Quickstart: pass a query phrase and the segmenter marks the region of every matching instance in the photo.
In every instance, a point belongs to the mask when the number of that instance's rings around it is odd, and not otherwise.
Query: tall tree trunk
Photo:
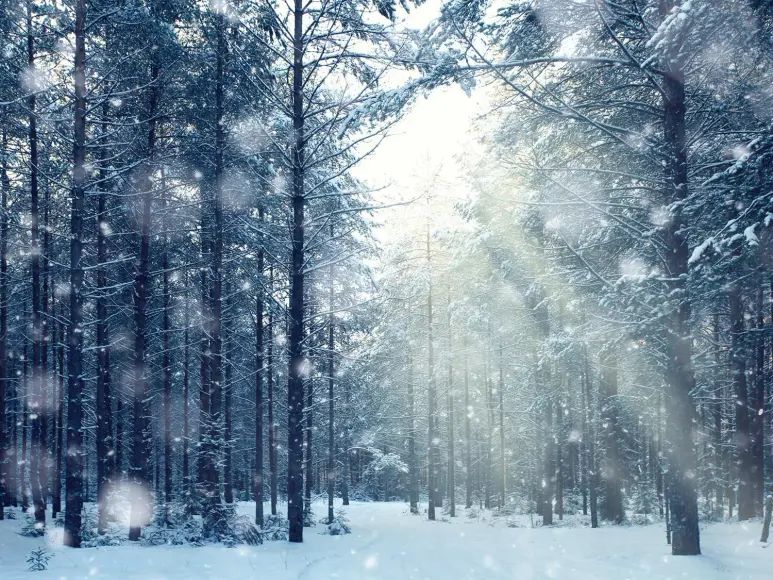
[[[751,445],[749,418],[747,370],[746,365],[746,340],[747,332],[744,316],[744,307],[741,292],[740,284],[736,282],[731,287],[729,293],[729,305],[731,328],[731,352],[730,356],[731,372],[735,397],[735,432],[734,436],[736,449],[737,459],[738,490],[737,494],[738,508],[738,520],[745,520],[754,516],[754,508]]]
[[[591,391],[591,373],[587,351],[587,347],[583,346],[583,372],[585,395],[585,404],[584,413],[586,417],[587,425],[588,463],[588,473],[589,479],[588,483],[590,500],[591,524],[592,528],[598,528],[598,501],[597,497],[598,485],[598,471],[596,465],[596,435],[595,420],[593,412],[594,406]]]
[[[721,380],[721,354],[719,320],[719,313],[715,312],[713,318],[712,333],[713,337],[714,365],[715,365],[712,400],[713,428],[713,485],[715,493],[716,505],[715,514],[722,519],[724,512],[724,486],[721,481],[725,462],[725,452],[723,442],[723,430],[722,426],[723,408],[723,388]],[[660,412],[658,408],[658,427],[660,424]],[[658,436],[658,455],[660,450],[660,442]],[[659,470],[658,475],[662,481]]]
[[[617,357],[613,346],[607,346],[602,352],[600,357],[601,377],[601,392],[604,398],[601,406],[603,423],[605,427],[605,449],[601,471],[601,475],[604,485],[605,493],[602,513],[603,519],[619,524],[624,518],[621,483],[622,471],[620,446],[621,436],[618,414],[618,376]]]
[[[343,421],[344,425],[343,430],[343,444],[344,448],[343,465],[343,471],[341,481],[342,505],[349,506],[349,484],[351,480],[352,471],[351,467],[352,463],[350,429],[350,424],[351,416],[350,412],[351,406],[351,394],[348,380],[343,383],[344,390],[343,413]],[[417,503],[418,501],[418,482],[417,484]],[[414,466],[415,464],[415,455],[414,457]]]
[[[670,315],[665,341],[668,424],[668,436],[673,468],[670,481],[673,536],[672,555],[696,555],[700,553],[696,480],[697,459],[694,445],[693,422],[695,407],[691,392],[695,385],[694,372],[692,365],[691,306],[685,288],[688,269],[689,250],[686,236],[687,226],[683,211],[684,202],[687,198],[688,170],[687,166],[686,103],[682,47],[675,43],[666,59],[667,64],[662,83],[664,123],[664,141],[665,179],[664,202],[670,209],[670,218],[665,226],[667,281],[666,295],[679,297]],[[661,0],[659,9],[663,19],[674,6],[673,0]]]
[[[750,407],[752,424],[751,429],[752,440],[751,451],[751,461],[752,491],[755,515],[759,517],[763,517],[763,499],[765,495],[764,474],[764,457],[765,391],[765,337],[763,291],[762,278],[757,282],[756,305],[755,351],[754,398]]]
[[[148,127],[146,151],[145,173],[140,183],[141,201],[139,250],[134,275],[134,321],[135,325],[132,458],[131,466],[132,498],[129,537],[130,542],[140,540],[141,527],[146,524],[150,511],[150,497],[147,488],[149,477],[149,424],[148,387],[146,366],[147,330],[147,312],[149,297],[150,240],[151,210],[153,194],[154,153],[155,155],[159,87],[158,83],[160,71],[157,62],[152,62],[150,74],[150,90],[148,106]]]
[[[83,432],[82,428],[83,410],[83,358],[82,297],[81,292],[84,273],[82,261],[82,246],[86,173],[85,162],[86,140],[86,110],[85,30],[86,0],[75,0],[75,56],[74,77],[75,99],[72,202],[71,213],[70,272],[70,322],[68,330],[68,371],[67,424],[64,544],[73,547],[81,547],[81,514],[83,506]]]
[[[268,294],[269,298],[267,354],[267,398],[268,408],[267,412],[269,445],[269,457],[270,495],[271,515],[276,517],[277,513],[278,478],[277,467],[277,450],[276,427],[274,419],[274,384],[273,355],[274,325],[273,308],[271,302],[273,299],[273,265],[269,269]]]
[[[305,474],[304,483],[304,525],[309,526],[312,524],[311,503],[311,499],[313,480],[313,397],[314,385],[312,377],[307,378],[305,411],[306,419],[305,433],[306,441],[304,447],[305,453],[304,470]],[[309,316],[310,320],[313,317]]]
[[[65,402],[64,389],[64,378],[67,371],[65,367],[65,334],[66,330],[63,321],[58,324],[59,332],[56,351],[58,364],[58,375],[56,378],[58,385],[58,396],[56,422],[57,427],[56,434],[55,471],[54,491],[52,501],[52,519],[61,511],[61,492],[62,488],[61,481],[63,452],[63,440],[64,432],[63,415]],[[60,300],[60,321],[66,320],[64,302]]]
[[[16,459],[8,453],[8,443],[6,427],[6,417],[11,414],[6,408],[6,402],[8,387],[8,375],[6,367],[7,321],[8,269],[7,256],[8,228],[8,193],[10,186],[7,163],[8,155],[8,149],[7,130],[3,128],[0,144],[2,148],[0,152],[0,520],[4,519],[4,506],[10,505],[11,487],[12,483],[10,463]],[[11,429],[15,429],[15,422],[12,417],[9,425]]]
[[[471,421],[472,409],[470,403],[469,388],[468,350],[466,337],[465,335],[464,346],[464,374],[465,428],[465,449],[466,467],[465,471],[466,489],[466,502],[465,507],[468,509],[472,507],[473,484],[473,468],[471,438]]]
[[[449,503],[449,513],[450,517],[455,517],[456,513],[455,496],[455,461],[454,438],[454,404],[453,357],[452,330],[451,321],[451,310],[450,288],[449,288],[447,321],[448,331],[449,364],[448,365],[448,392],[447,397],[448,421],[447,425],[448,431],[448,444],[447,449],[448,453],[447,466],[447,495]]]
[[[435,510],[438,491],[437,476],[437,466],[439,451],[438,435],[435,430],[436,420],[436,393],[434,360],[432,294],[431,268],[432,264],[429,224],[427,222],[426,235],[426,254],[428,273],[427,313],[428,335],[428,520],[436,520]]]
[[[487,509],[492,507],[492,497],[494,489],[494,470],[493,447],[494,413],[494,408],[493,397],[490,373],[490,353],[488,348],[486,353],[485,376],[485,390],[486,432],[486,464],[485,468],[486,476],[485,486],[486,484],[484,504]],[[489,325],[488,337],[491,334]]]
[[[222,274],[223,252],[223,191],[225,134],[224,130],[225,68],[226,53],[225,16],[219,12],[216,16],[217,49],[216,58],[215,99],[215,188],[212,203],[213,220],[212,225],[209,297],[210,326],[209,331],[209,408],[208,423],[206,427],[208,441],[206,457],[205,482],[206,489],[205,504],[208,515],[213,516],[212,523],[216,523],[220,499],[220,480],[218,466],[219,457],[222,450],[222,440],[221,427],[223,367],[222,354]]]
[[[109,229],[107,211],[107,174],[108,156],[107,145],[109,105],[106,101],[102,107],[103,126],[100,138],[100,166],[98,204],[96,219],[97,243],[97,288],[96,311],[97,389],[97,481],[98,521],[98,532],[103,535],[107,529],[108,517],[108,492],[112,476],[112,464],[114,452],[112,441],[112,415],[110,391],[110,350],[108,329],[107,286],[107,274],[105,266],[108,259],[107,236]]]
[[[211,315],[209,305],[209,286],[208,265],[210,258],[210,238],[208,212],[207,185],[201,187],[201,214],[200,218],[201,244],[201,261],[205,266],[200,269],[200,297],[201,319],[200,354],[199,409],[198,445],[199,449],[197,456],[197,475],[196,498],[198,504],[197,509],[202,509],[201,505],[208,491],[207,476],[208,478],[207,457],[211,453],[208,438],[208,425],[211,420],[210,389],[209,371],[210,367],[210,339]]]
[[[305,44],[303,21],[305,6],[303,0],[294,0],[293,21],[292,114],[293,136],[290,155],[292,164],[292,254],[290,276],[289,320],[290,324],[289,341],[288,396],[288,498],[289,542],[303,542],[303,513],[302,496],[303,476],[302,472],[303,446],[304,378],[301,370],[304,365],[303,353],[304,280],[304,227],[305,193],[304,185],[305,169],[305,116],[303,99],[304,67],[303,61]]]
[[[169,243],[166,217],[168,209],[166,182],[162,175],[162,227],[163,233],[162,260],[162,283],[163,303],[162,326],[162,368],[164,431],[164,497],[165,505],[164,509],[166,525],[171,525],[172,513],[172,434],[171,430],[172,414],[172,392],[171,325],[172,296],[170,282]]]
[[[543,467],[543,508],[542,506],[543,525],[552,525],[553,521],[553,496],[555,484],[555,442],[553,428],[553,403],[552,396],[548,395],[544,411],[544,436],[546,439],[544,464]],[[550,380],[545,380],[546,388]]]
[[[188,296],[188,276],[186,269],[184,279],[184,336],[183,340],[184,344],[183,361],[183,390],[182,394],[183,402],[183,474],[183,492],[188,504],[192,498],[192,486],[190,470],[190,329],[190,306]]]
[[[37,128],[36,93],[32,91],[28,98],[28,136],[30,155],[29,167],[30,175],[30,208],[31,238],[30,242],[31,266],[32,362],[32,373],[31,388],[28,394],[31,426],[31,435],[29,475],[36,527],[42,530],[45,526],[45,493],[46,435],[43,420],[45,413],[43,386],[44,378],[41,365],[41,352],[45,347],[41,325],[41,284],[39,220],[39,196],[38,175],[39,161]],[[30,72],[35,75],[35,38],[32,27],[32,2],[27,0],[27,64]]]
[[[42,256],[42,279],[41,312],[43,319],[41,323],[42,338],[41,357],[41,366],[43,381],[43,395],[46,412],[43,417],[42,430],[46,439],[40,443],[44,459],[43,469],[46,476],[41,480],[41,485],[44,495],[44,505],[46,496],[53,498],[53,486],[58,483],[58,475],[52,473],[54,464],[56,415],[54,411],[57,405],[56,382],[49,378],[49,357],[48,348],[51,344],[51,358],[54,374],[55,364],[54,337],[50,334],[54,329],[49,323],[50,315],[53,309],[53,286],[51,282],[51,229],[50,222],[51,188],[46,185],[44,197],[44,226]],[[51,440],[48,444],[49,424],[51,428]]]
[[[226,337],[222,360],[225,366],[223,389],[224,411],[224,463],[223,467],[224,487],[224,499],[227,504],[232,504],[234,500],[234,476],[233,453],[233,411],[232,370],[231,357],[233,345],[230,339]],[[223,334],[227,337],[229,336],[228,329],[224,321],[223,326]],[[226,296],[230,295],[229,285],[226,285]]]
[[[29,435],[29,390],[29,372],[28,341],[25,337],[23,348],[23,361],[22,384],[23,389],[22,406],[22,418],[21,429],[22,433],[20,483],[21,481],[22,508],[26,514],[29,508],[30,494],[30,489],[28,484],[29,460],[29,447],[28,443]]]
[[[500,340],[499,351],[499,384],[498,388],[499,402],[499,427],[500,449],[500,506],[505,508],[506,494],[506,473],[505,450],[504,415],[504,408],[503,397],[505,384],[504,377],[504,369],[503,348]]]
[[[409,496],[410,512],[413,514],[419,514],[419,470],[416,451],[415,401],[413,367],[413,359],[409,352],[407,359],[408,371],[407,384],[408,422],[408,435],[409,473]]]
[[[332,523],[334,516],[334,498],[336,477],[335,462],[335,400],[334,396],[335,374],[335,327],[333,309],[334,311],[334,292],[333,271],[331,265],[329,273],[329,296],[328,305],[329,309],[328,332],[328,435],[328,455],[327,478],[328,506],[328,523]],[[331,239],[333,236],[333,228],[331,224]]]
[[[258,275],[260,279],[260,286],[257,290],[256,305],[256,347],[255,406],[256,425],[255,436],[255,469],[253,478],[254,496],[256,504],[255,521],[256,525],[263,527],[264,515],[263,505],[264,497],[264,484],[263,480],[264,468],[263,462],[264,452],[263,432],[264,428],[263,417],[263,376],[265,371],[263,358],[264,346],[264,302],[263,298],[264,288],[263,272],[264,268],[264,251],[262,245],[258,254]],[[264,210],[260,208],[258,213],[262,223],[264,219]]]

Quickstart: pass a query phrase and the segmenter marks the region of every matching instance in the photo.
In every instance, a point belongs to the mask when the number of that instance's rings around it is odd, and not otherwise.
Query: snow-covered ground
[[[346,510],[353,532],[348,536],[329,536],[320,534],[321,527],[305,530],[305,543],[269,542],[257,547],[185,546],[151,547],[128,545],[75,550],[52,545],[49,538],[32,539],[18,535],[21,520],[0,522],[0,576],[3,580],[104,578],[156,580],[199,579],[280,580],[291,579],[396,580],[513,579],[676,580],[760,580],[773,578],[773,547],[759,542],[760,524],[711,524],[702,527],[702,557],[671,557],[662,525],[609,527],[594,530],[584,527],[531,528],[527,517],[506,521],[524,527],[508,527],[504,518],[470,519],[463,514],[449,521],[428,522],[424,516],[411,516],[403,503],[354,503]],[[29,572],[25,562],[30,550],[45,544],[53,555],[47,571]],[[240,510],[252,514],[252,504],[241,504]],[[314,510],[324,516],[323,505]]]

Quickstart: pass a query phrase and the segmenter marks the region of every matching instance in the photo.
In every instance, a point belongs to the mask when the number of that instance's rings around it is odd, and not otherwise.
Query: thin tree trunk
[[[98,527],[99,534],[103,534],[107,531],[108,515],[108,493],[112,472],[111,466],[113,454],[112,435],[112,416],[110,392],[110,350],[108,329],[107,286],[107,276],[105,265],[108,259],[107,250],[107,235],[109,228],[107,221],[107,169],[108,159],[107,144],[108,102],[102,105],[103,126],[100,138],[100,179],[96,220],[97,242],[97,293],[96,306],[97,394],[97,473]]]
[[[455,491],[455,460],[454,437],[454,400],[453,396],[454,392],[453,369],[453,352],[451,318],[450,310],[451,306],[450,291],[449,287],[447,323],[449,336],[448,344],[449,350],[447,407],[448,411],[448,449],[447,472],[447,493],[449,504],[449,516],[454,518],[456,514]]]
[[[329,293],[328,348],[328,454],[327,481],[328,503],[328,523],[332,523],[334,516],[334,498],[336,477],[335,462],[335,400],[334,396],[335,374],[335,361],[334,357],[335,349],[335,328],[333,311],[334,307],[334,292],[333,273],[331,265],[329,275]],[[333,228],[331,224],[331,239],[333,236]]]
[[[58,367],[58,375],[56,378],[58,385],[58,398],[56,422],[57,423],[56,438],[55,471],[54,491],[52,503],[52,519],[61,511],[61,490],[62,488],[61,481],[63,452],[63,440],[64,432],[63,415],[65,402],[64,389],[64,378],[66,373],[64,352],[65,348],[65,326],[63,322],[58,323],[59,330],[57,351]],[[65,321],[65,308],[63,300],[60,304],[60,320]]]
[[[719,319],[719,313],[715,312],[713,316],[713,324],[712,328],[715,371],[713,384],[712,407],[714,433],[713,434],[713,472],[712,476],[716,502],[715,514],[721,518],[724,512],[724,487],[720,481],[725,461],[723,440],[722,417],[722,410],[723,388],[720,380],[721,358]],[[658,452],[660,443],[658,438]],[[658,410],[658,421],[659,419],[659,408]]]
[[[752,438],[751,455],[752,494],[755,514],[759,517],[763,517],[763,500],[765,495],[764,474],[764,457],[765,391],[765,338],[763,292],[762,280],[760,279],[757,284],[756,305],[757,315],[755,333],[755,349],[754,398],[750,406],[751,416],[751,434]]]
[[[83,367],[82,300],[81,291],[83,283],[82,245],[86,173],[85,162],[86,140],[86,111],[85,28],[86,0],[75,0],[75,59],[74,76],[75,98],[72,205],[71,212],[70,274],[70,322],[68,330],[68,395],[66,463],[64,544],[73,547],[81,547],[81,515],[83,504],[83,432],[82,428],[83,410]]]
[[[416,452],[415,399],[414,389],[413,362],[411,354],[409,352],[407,362],[408,368],[407,387],[408,391],[407,396],[409,420],[408,431],[409,475],[409,492],[410,512],[418,515],[419,511],[418,505],[419,501],[419,471]]]
[[[600,357],[601,377],[601,387],[604,398],[602,405],[603,421],[605,428],[605,449],[604,460],[602,464],[602,478],[605,490],[602,514],[603,518],[618,524],[622,522],[624,517],[621,485],[622,471],[620,449],[621,436],[618,417],[618,371],[616,354],[612,345],[606,348]]]
[[[28,443],[29,435],[29,401],[30,397],[29,393],[30,389],[29,384],[29,373],[28,341],[25,337],[23,349],[23,363],[22,384],[23,388],[22,409],[22,425],[21,423],[22,436],[21,457],[22,457],[20,474],[22,497],[22,508],[25,513],[28,511],[30,499],[30,488],[28,482],[32,478],[30,477],[28,481],[29,463],[29,447]]]
[[[271,515],[276,517],[277,513],[277,496],[278,488],[276,427],[274,419],[274,383],[273,358],[274,322],[272,305],[269,303],[268,321],[267,360],[267,381],[268,415],[269,457],[270,493]],[[270,298],[273,297],[273,265],[269,269],[268,294]]]
[[[752,465],[748,399],[748,389],[746,359],[746,328],[744,316],[744,309],[739,284],[735,283],[730,288],[729,299],[731,330],[731,375],[734,387],[735,399],[735,442],[737,457],[738,490],[737,495],[739,520],[746,520],[754,516],[754,502],[752,486]]]
[[[264,362],[263,358],[264,346],[264,308],[263,291],[264,251],[262,245],[258,254],[258,275],[261,280],[261,286],[257,289],[256,308],[256,360],[255,401],[256,427],[255,436],[255,468],[253,480],[254,490],[254,496],[256,504],[255,521],[256,525],[263,527],[264,515],[263,505],[264,497],[264,484],[263,480],[264,468],[263,461],[264,451],[263,432],[264,428],[263,419],[263,388]],[[258,213],[262,223],[264,219],[264,210],[260,208]]]
[[[164,497],[165,505],[164,510],[166,526],[171,525],[172,515],[172,431],[171,427],[172,415],[172,394],[171,319],[172,299],[169,274],[170,268],[168,250],[169,241],[168,237],[166,216],[168,208],[166,181],[162,176],[163,199],[162,206],[162,227],[163,233],[162,260],[162,291],[163,295],[162,334],[162,351],[163,410],[164,418]]]
[[[468,350],[466,337],[465,335],[464,348],[464,389],[465,411],[465,426],[466,470],[465,478],[466,480],[466,503],[465,507],[468,509],[472,507],[473,483],[473,469],[471,439],[471,421],[472,409],[470,403],[469,390]]]
[[[437,463],[439,450],[438,445],[438,436],[435,431],[436,415],[436,394],[434,360],[433,327],[432,296],[431,267],[431,253],[429,223],[427,223],[426,234],[426,252],[428,272],[427,316],[428,326],[428,520],[436,520],[435,510],[437,497]]]
[[[500,449],[500,506],[505,508],[506,494],[506,473],[505,450],[504,417],[504,409],[503,396],[505,384],[504,377],[504,371],[503,348],[500,340],[499,351],[499,386],[498,390],[499,400],[499,427]]]
[[[311,509],[311,500],[313,481],[313,385],[313,380],[310,376],[307,380],[305,409],[306,419],[305,435],[306,439],[304,447],[305,451],[304,473],[305,471],[304,485],[304,525],[309,526],[312,524]],[[309,316],[310,320],[313,317]]]
[[[45,526],[45,491],[46,435],[43,426],[43,418],[45,414],[45,405],[43,401],[43,377],[41,363],[41,352],[44,347],[41,311],[41,299],[39,219],[39,200],[38,169],[39,165],[36,102],[36,93],[32,91],[28,98],[28,136],[30,155],[29,167],[30,177],[31,268],[32,360],[32,373],[31,388],[27,395],[29,400],[31,431],[29,475],[36,527],[43,530]],[[32,2],[27,0],[27,46],[28,68],[33,74],[36,66],[35,57],[35,39],[32,28]]]
[[[12,469],[9,464],[16,459],[8,453],[8,443],[6,427],[6,417],[11,414],[6,410],[6,402],[8,387],[8,375],[6,367],[7,323],[8,264],[7,259],[8,221],[8,192],[10,188],[7,163],[8,142],[6,129],[2,128],[0,159],[0,520],[4,519],[4,507],[11,504],[11,492],[13,481],[11,477]],[[15,421],[11,416],[10,427],[15,430]]]
[[[596,466],[596,451],[595,447],[596,437],[595,420],[593,412],[594,406],[591,391],[591,374],[587,351],[587,347],[583,346],[583,371],[585,394],[585,407],[584,412],[587,417],[588,471],[589,481],[588,481],[590,500],[591,528],[598,528],[598,501],[597,497],[598,483],[598,472]]]
[[[190,367],[190,337],[189,333],[190,321],[190,307],[188,297],[188,277],[186,269],[184,280],[185,287],[184,294],[184,336],[183,340],[184,344],[183,361],[183,390],[182,394],[183,402],[183,474],[183,492],[187,502],[190,502],[192,490],[190,468]]]

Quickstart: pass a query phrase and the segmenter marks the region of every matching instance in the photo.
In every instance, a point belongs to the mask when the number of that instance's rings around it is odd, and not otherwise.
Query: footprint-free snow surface
[[[553,528],[530,527],[529,517],[498,518],[488,514],[469,519],[462,509],[456,518],[443,517],[444,521],[428,522],[425,515],[411,516],[403,503],[354,503],[345,510],[353,528],[350,536],[321,535],[322,525],[304,530],[304,544],[290,544],[284,541],[268,542],[258,547],[186,546],[149,547],[131,544],[74,550],[58,546],[56,529],[48,537],[32,539],[18,535],[21,520],[0,521],[0,577],[4,580],[108,578],[153,580],[204,579],[266,579],[423,580],[486,579],[539,580],[543,579],[646,580],[676,579],[713,580],[760,580],[773,578],[773,547],[759,542],[760,522],[712,524],[702,526],[702,557],[671,557],[662,524],[591,528],[579,517]],[[31,550],[44,545],[52,555],[46,571],[30,572],[26,560]],[[253,504],[240,504],[240,511],[252,514]],[[319,515],[326,513],[320,504],[315,511]]]

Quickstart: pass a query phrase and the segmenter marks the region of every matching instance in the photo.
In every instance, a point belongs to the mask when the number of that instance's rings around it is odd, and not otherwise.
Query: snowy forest
[[[0,0],[0,521],[0,572],[9,579],[47,570],[51,577],[157,578],[670,578],[762,578],[773,568],[767,544],[773,497],[773,3],[768,0],[235,0]],[[443,127],[462,127],[454,155],[443,156]]]

